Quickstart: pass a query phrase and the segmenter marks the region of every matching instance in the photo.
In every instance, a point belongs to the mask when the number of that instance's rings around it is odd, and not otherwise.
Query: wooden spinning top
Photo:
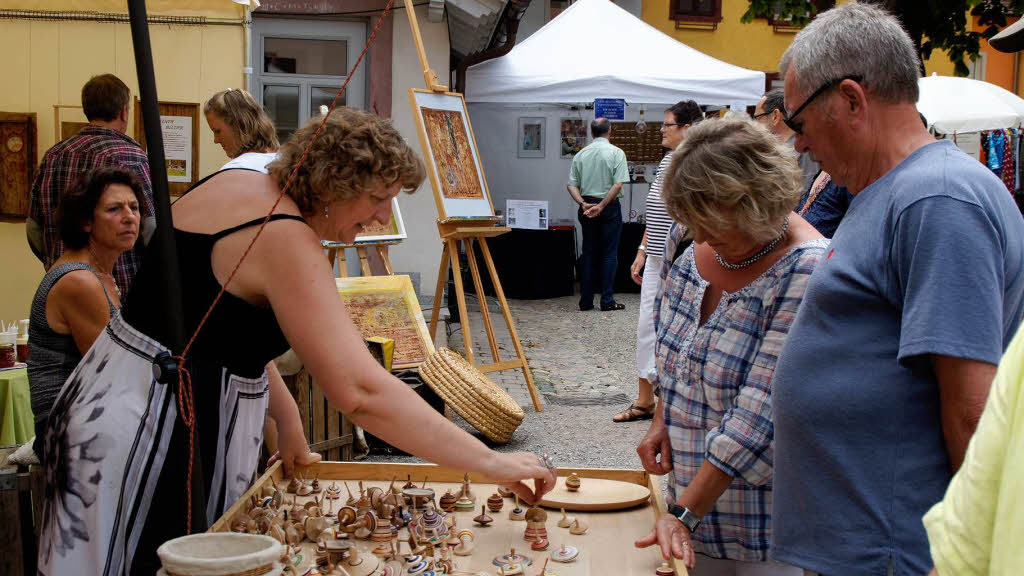
[[[565,483],[566,489],[571,492],[575,492],[579,490],[581,485],[581,480],[577,473],[572,473],[566,478]]]
[[[549,542],[547,538],[540,538],[531,542],[531,549],[535,551],[541,551],[546,550],[549,546]]]
[[[332,482],[326,489],[325,498],[329,500],[335,500],[340,499],[340,488],[336,483]]]
[[[675,576],[675,572],[668,562],[663,562],[655,571],[655,576]]]
[[[586,523],[578,519],[574,519],[569,529],[570,534],[577,535],[582,535],[586,533],[589,527]]]
[[[449,490],[440,498],[439,503],[442,510],[446,512],[453,512],[456,507],[457,497]]]
[[[482,526],[485,526],[493,522],[493,518],[486,514],[486,506],[482,505],[481,508],[481,514],[473,518],[474,522]]]
[[[513,496],[513,491],[504,487],[497,487],[497,491],[499,495],[505,498],[509,498]]]
[[[503,506],[504,501],[500,494],[494,492],[487,500],[487,505],[488,509],[492,512],[500,512]]]
[[[574,518],[568,517],[564,508],[561,508],[562,516],[557,523],[557,526],[561,528],[569,528],[571,525]]]
[[[286,493],[296,493],[302,485],[303,486],[302,482],[296,477],[292,477],[286,487]]]

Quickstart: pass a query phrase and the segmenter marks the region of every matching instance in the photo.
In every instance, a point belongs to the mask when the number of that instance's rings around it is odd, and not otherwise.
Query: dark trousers
[[[601,295],[601,306],[608,306],[614,303],[614,288],[618,250],[622,227],[621,206],[619,201],[615,200],[607,205],[598,216],[591,218],[584,215],[582,208],[578,209],[578,216],[582,229],[582,252],[580,266],[580,290],[581,294],[579,304],[581,308],[589,308],[593,306],[594,286],[595,279],[600,279]]]

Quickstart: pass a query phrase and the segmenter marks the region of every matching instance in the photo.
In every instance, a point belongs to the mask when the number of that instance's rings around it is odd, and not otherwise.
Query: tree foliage
[[[976,58],[980,49],[980,41],[991,37],[1007,24],[1008,17],[1020,15],[1024,9],[1024,0],[862,0],[885,8],[899,19],[913,40],[922,61],[928,59],[935,50],[945,51],[955,66],[955,74],[965,77],[969,72],[967,61]],[[770,16],[775,20],[789,21],[795,26],[803,26],[816,16],[818,8],[814,0],[749,0],[750,6],[742,18],[742,22],[750,22],[757,18]],[[979,31],[969,30],[968,14],[978,17]]]

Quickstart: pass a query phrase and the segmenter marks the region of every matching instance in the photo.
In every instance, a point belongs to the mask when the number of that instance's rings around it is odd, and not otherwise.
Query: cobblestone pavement
[[[611,422],[612,415],[633,400],[637,392],[635,365],[635,336],[639,299],[639,294],[620,294],[615,297],[626,306],[626,310],[610,312],[578,311],[576,296],[542,300],[511,300],[509,304],[537,386],[542,396],[543,411],[535,413],[521,370],[508,370],[488,375],[500,386],[505,389],[522,405],[527,416],[507,446],[495,447],[502,451],[528,451],[548,454],[561,466],[640,469],[640,464],[634,450],[649,426],[649,421],[620,424]],[[478,304],[473,298],[468,298],[475,356],[478,363],[490,362],[491,358]],[[514,349],[495,300],[489,298],[489,307],[502,360],[514,359]],[[450,348],[463,352],[463,342],[459,324],[450,324],[447,340]],[[370,460],[417,461],[414,457],[374,456]],[[457,422],[469,431],[473,429],[456,417]],[[445,334],[439,334],[439,346],[445,339]]]

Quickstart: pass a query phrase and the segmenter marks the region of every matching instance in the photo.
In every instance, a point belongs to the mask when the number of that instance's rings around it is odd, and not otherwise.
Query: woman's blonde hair
[[[408,145],[389,120],[358,109],[339,107],[331,113],[298,171],[288,192],[304,215],[309,216],[331,202],[350,199],[369,192],[381,183],[389,187],[397,183],[408,193],[414,192],[425,179],[425,164]],[[285,185],[307,146],[323,120],[322,116],[312,118],[281,147],[278,159],[268,165],[269,173],[281,187]]]
[[[795,207],[801,195],[802,174],[798,166],[795,152],[765,129],[752,122],[743,120],[713,119],[694,125],[687,131],[686,138],[675,151],[665,179],[662,198],[671,217],[691,229],[714,231],[736,226],[756,241],[768,241],[776,237],[785,218]]]
[[[253,96],[244,90],[229,89],[213,94],[204,106],[204,115],[213,114],[220,118],[235,134],[238,147],[235,156],[249,152],[273,152],[280,147],[273,122]]]

